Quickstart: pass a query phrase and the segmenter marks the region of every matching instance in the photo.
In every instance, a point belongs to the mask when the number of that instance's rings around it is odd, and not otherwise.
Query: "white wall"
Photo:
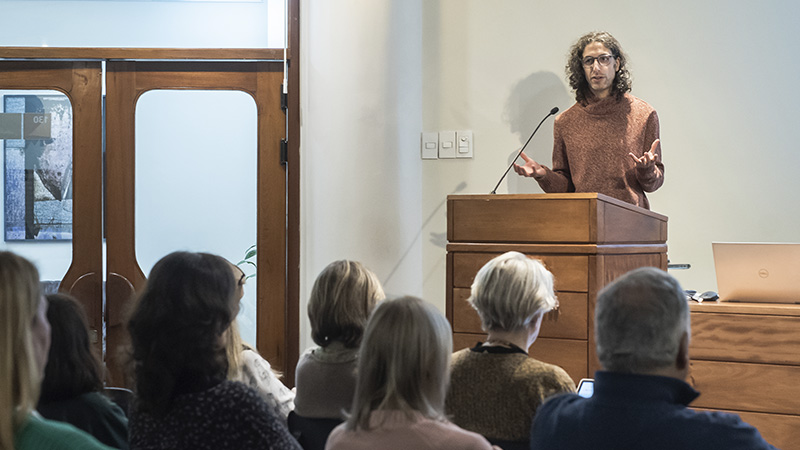
[[[358,260],[374,271],[383,283],[386,293],[422,295],[422,239],[420,234],[422,185],[419,152],[419,131],[422,125],[421,0],[375,1],[371,0],[301,1],[301,166],[302,191],[301,280],[301,350],[311,343],[306,314],[306,301],[316,275],[329,263],[338,259]]]
[[[283,10],[284,0],[268,0],[245,2],[135,1],[37,1],[33,0],[11,1],[2,0],[0,10],[6,19],[0,30],[0,40],[3,46],[100,47],[238,48],[282,48],[284,43]]]

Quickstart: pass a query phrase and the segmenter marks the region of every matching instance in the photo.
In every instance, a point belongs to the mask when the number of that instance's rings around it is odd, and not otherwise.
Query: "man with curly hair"
[[[598,192],[649,209],[649,202],[644,192],[654,192],[663,184],[664,166],[662,162],[657,113],[648,103],[631,95],[631,77],[626,65],[627,59],[618,41],[608,32],[592,32],[581,37],[571,48],[566,70],[571,87],[575,92],[576,104],[556,118],[554,128],[554,145],[551,168],[540,164],[523,153],[524,165],[513,164],[518,175],[534,178],[546,193],[573,192]]]

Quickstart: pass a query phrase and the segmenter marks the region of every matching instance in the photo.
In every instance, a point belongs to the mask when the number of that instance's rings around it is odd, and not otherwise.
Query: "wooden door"
[[[257,347],[276,369],[286,371],[293,358],[288,354],[293,346],[286,333],[292,333],[287,325],[288,312],[286,290],[286,174],[281,153],[281,143],[286,134],[284,113],[281,107],[282,64],[274,62],[199,62],[195,61],[159,62],[108,61],[107,66],[106,131],[106,155],[107,173],[105,218],[107,250],[107,361],[113,377],[120,378],[121,359],[119,351],[125,344],[124,318],[134,293],[144,286],[145,277],[136,259],[135,225],[135,118],[137,101],[145,92],[160,89],[234,90],[246,92],[254,98],[257,108],[257,167],[258,212],[257,217],[258,273],[257,284]]]
[[[72,107],[72,196],[73,200],[72,229],[72,263],[61,279],[60,290],[71,294],[80,300],[86,308],[90,326],[97,336],[102,336],[103,312],[102,205],[102,102],[101,98],[102,80],[101,62],[97,61],[0,61],[0,89],[41,90],[53,90],[61,92],[67,96]],[[11,248],[30,258],[23,250],[38,251],[34,248],[40,243],[23,244],[28,248]],[[103,340],[98,339],[98,349]]]

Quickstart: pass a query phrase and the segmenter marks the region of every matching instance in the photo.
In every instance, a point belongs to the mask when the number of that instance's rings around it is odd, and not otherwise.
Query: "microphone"
[[[559,111],[559,107],[553,107],[548,114],[541,121],[530,136],[526,142],[520,150],[500,179],[495,187],[490,193],[492,195],[496,194],[496,190],[499,186],[509,171],[513,166],[516,161],[520,156],[523,152],[526,147],[540,127],[549,116],[555,115]]]

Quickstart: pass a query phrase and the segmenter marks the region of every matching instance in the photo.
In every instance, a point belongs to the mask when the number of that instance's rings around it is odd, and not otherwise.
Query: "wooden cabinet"
[[[689,381],[702,395],[691,405],[699,409],[723,410],[737,413],[747,422],[757,427],[770,443],[782,449],[800,449],[800,345],[800,305],[756,304],[716,302],[691,305],[692,336],[690,346],[691,367]]]
[[[599,367],[595,353],[593,322],[594,306],[597,293],[604,285],[628,271],[641,266],[654,266],[666,270],[666,217],[600,194],[531,194],[527,195],[456,195],[448,197],[447,292],[446,313],[453,327],[455,350],[470,347],[485,337],[477,314],[466,301],[473,280],[480,267],[497,255],[514,250],[541,260],[554,275],[556,289],[560,305],[559,311],[545,315],[539,338],[530,349],[531,357],[563,367],[576,382],[585,377],[590,377]]]

